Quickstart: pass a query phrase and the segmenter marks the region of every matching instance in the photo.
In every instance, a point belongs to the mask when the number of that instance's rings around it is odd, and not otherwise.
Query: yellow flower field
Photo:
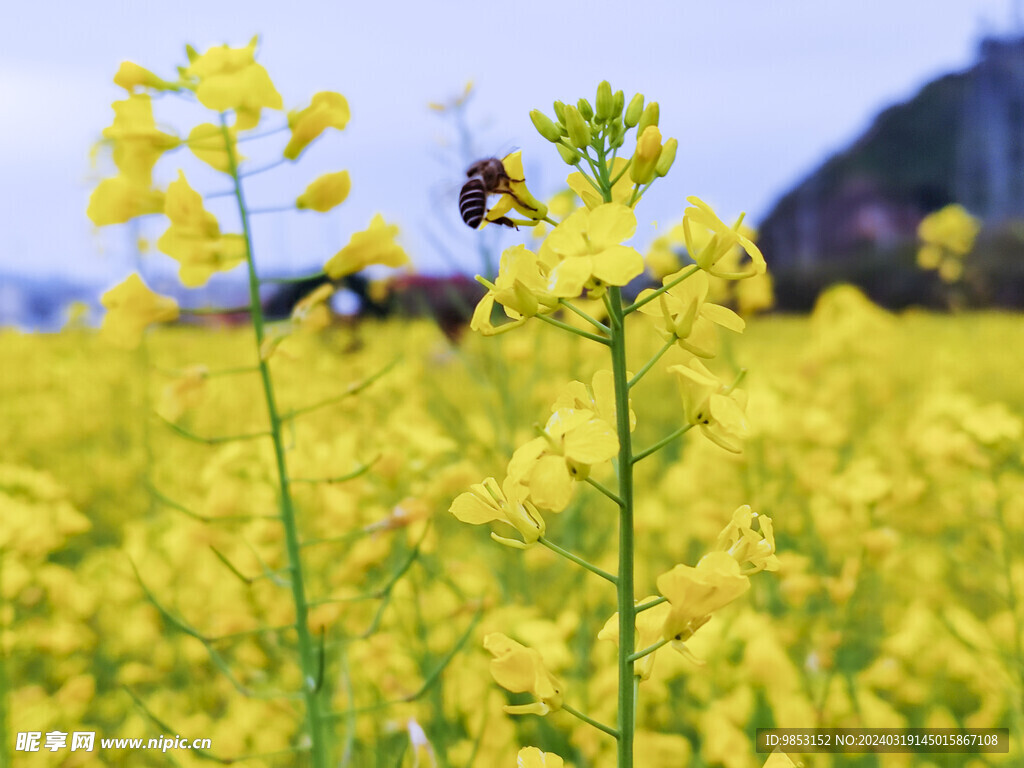
[[[845,756],[791,753],[806,765],[1014,765],[1022,736],[1024,474],[1020,450],[1024,395],[1006,352],[1024,346],[1021,318],[996,314],[949,317],[884,313],[848,287],[825,293],[811,318],[758,318],[722,352],[725,359],[748,368],[750,434],[742,454],[733,456],[694,432],[637,466],[637,595],[656,594],[655,579],[675,562],[695,563],[742,503],[772,517],[779,569],[751,580],[749,593],[720,610],[687,642],[688,655],[661,650],[642,685],[635,747],[638,766],[760,766],[767,756],[753,753],[753,729],[768,726],[1009,727],[1011,754]],[[3,671],[6,732],[93,730],[106,737],[209,737],[219,758],[263,753],[252,765],[303,765],[291,752],[303,718],[294,701],[265,698],[299,684],[276,506],[272,451],[266,438],[207,445],[181,437],[252,434],[265,428],[264,407],[251,364],[252,331],[169,328],[151,333],[142,351],[116,351],[85,329],[43,337],[4,331],[0,366],[19,375],[2,377]],[[340,327],[287,340],[271,362],[284,411],[362,390],[287,423],[285,432],[310,599],[309,626],[330,660],[321,673],[332,689],[330,731],[348,765],[442,765],[510,765],[522,744],[537,744],[579,767],[613,761],[614,741],[561,711],[542,718],[504,714],[502,704],[529,704],[530,694],[508,694],[492,682],[484,637],[498,632],[536,651],[572,706],[600,722],[615,722],[615,644],[596,637],[615,610],[614,595],[596,588],[600,580],[537,546],[522,552],[499,546],[447,513],[453,499],[481,477],[498,474],[512,449],[535,436],[562,381],[588,381],[601,362],[585,347],[543,325],[491,340],[472,335],[454,347],[430,324],[393,322]],[[605,569],[615,569],[613,508],[595,492],[576,495],[560,515],[547,515],[547,536]],[[635,443],[646,446],[679,422],[683,401],[670,377],[650,377],[634,393]],[[66,752],[40,765],[107,765],[112,756]],[[168,765],[166,756],[138,750],[125,765]],[[655,339],[630,350],[633,371],[659,346]],[[179,766],[205,762],[178,751]]]

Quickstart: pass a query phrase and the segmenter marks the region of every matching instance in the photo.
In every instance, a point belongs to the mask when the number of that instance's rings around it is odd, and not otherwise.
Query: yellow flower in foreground
[[[296,207],[300,209],[309,209],[325,213],[340,204],[347,198],[351,185],[350,177],[348,171],[341,171],[322,175],[309,184],[303,194],[297,198]]]
[[[471,328],[487,336],[506,331],[519,325],[539,313],[545,314],[557,308],[558,300],[547,289],[548,266],[542,263],[537,255],[521,244],[507,249],[502,254],[498,274],[493,285],[477,305],[471,321]],[[492,325],[491,316],[495,302],[501,304],[506,314],[513,322],[498,326]]]
[[[525,747],[518,752],[516,768],[563,768],[564,762],[560,756],[550,752],[544,752],[535,747]]]
[[[608,285],[623,286],[643,272],[644,267],[641,255],[633,248],[621,245],[622,241],[632,237],[636,228],[636,217],[631,209],[620,203],[608,203],[593,209],[581,208],[571,214],[552,231],[545,240],[540,252],[541,261],[555,264],[549,275],[549,289],[553,295],[565,298],[577,298],[586,288],[595,296],[600,296]]]
[[[177,137],[160,131],[156,128],[150,96],[146,94],[131,94],[127,99],[112,103],[115,114],[113,124],[103,130],[103,138],[112,143],[114,163],[124,177],[137,186],[150,188],[153,168],[162,153],[175,147],[181,142]]]
[[[103,294],[101,302],[107,311],[102,324],[101,335],[112,344],[125,348],[132,348],[137,346],[147,325],[157,322],[170,322],[178,319],[179,311],[177,303],[173,298],[159,295],[150,290],[138,273],[133,273],[120,284]]]
[[[225,45],[211,48],[203,54],[193,58],[185,73],[185,77],[198,78],[198,84],[195,91],[197,99],[206,107],[221,112],[234,109],[236,116],[235,129],[240,130],[251,129],[259,123],[261,108],[283,109],[282,100],[265,69],[255,62],[255,49],[258,39],[254,37],[246,47],[233,49]]]
[[[763,255],[756,245],[742,232],[743,215],[730,227],[721,221],[710,206],[694,195],[686,199],[692,205],[684,210],[683,229],[688,252],[700,268],[715,276],[725,279],[741,279],[764,273],[767,268]],[[719,263],[739,245],[752,260],[744,269],[725,268]]]
[[[552,412],[567,408],[593,411],[596,417],[610,425],[616,424],[616,409],[613,374],[610,369],[603,369],[596,372],[592,378],[592,384],[588,386],[579,381],[572,381],[563,389],[552,406]],[[631,407],[632,401],[630,397],[629,425],[632,432],[636,425],[636,416]]]
[[[487,213],[486,220],[494,222],[507,214],[513,208],[528,219],[533,220],[541,220],[547,215],[548,209],[546,205],[535,197],[528,189],[525,183],[525,174],[520,150],[507,155],[501,162],[509,179],[510,194],[503,194],[498,201]]]
[[[679,346],[700,357],[711,358],[718,354],[719,342],[716,325],[738,333],[744,330],[745,322],[730,309],[706,301],[709,288],[709,278],[704,271],[696,271],[675,286],[640,308],[640,312],[659,319],[658,330],[665,340],[675,339]],[[662,282],[666,285],[678,278],[680,272],[666,276]],[[642,300],[652,293],[653,289],[645,289],[636,298]]]
[[[155,90],[166,90],[176,88],[173,84],[165,81],[150,71],[132,62],[123,61],[113,80],[115,84],[131,92],[137,88],[144,87],[151,88]]]
[[[672,608],[669,603],[664,602],[635,615],[636,634],[634,646],[636,651],[641,651],[653,645],[662,639],[665,623]],[[607,640],[619,645],[619,615],[616,611],[598,634],[598,639]],[[653,669],[656,651],[636,661],[634,668],[635,674],[643,680],[649,679]],[[639,601],[638,606],[655,600],[657,596],[648,596]]]
[[[706,437],[724,449],[733,453],[741,453],[742,440],[749,432],[745,414],[747,394],[738,389],[729,390],[699,359],[692,359],[688,365],[669,366],[668,370],[678,376],[682,391],[685,417],[690,424],[697,425]]]
[[[523,537],[522,541],[505,537],[492,532],[491,536],[495,541],[516,548],[524,548],[536,542],[545,532],[545,522],[534,504],[526,498],[528,490],[511,478],[507,478],[500,489],[494,478],[488,478],[482,483],[471,485],[470,491],[459,495],[453,502],[449,510],[460,521],[475,525],[497,522],[511,526]]]
[[[348,244],[343,248],[325,264],[324,269],[328,276],[335,280],[347,275],[358,272],[372,264],[379,264],[391,267],[395,267],[407,264],[409,260],[407,254],[395,241],[399,231],[397,226],[386,224],[381,214],[375,214],[368,229],[353,234]]]
[[[571,497],[575,480],[584,480],[589,476],[591,465],[609,460],[617,454],[619,446],[616,430],[605,421],[594,417],[593,411],[564,408],[555,411],[546,424],[543,436],[533,439],[516,450],[508,465],[508,476],[529,489],[529,498],[540,508],[557,512],[565,509]]]
[[[510,714],[528,714],[545,715],[562,707],[563,693],[561,682],[548,671],[539,652],[524,646],[501,633],[491,633],[484,638],[484,647],[495,657],[490,664],[491,673],[497,683],[507,690],[516,693],[530,693],[540,700],[527,705],[505,706],[504,711]]]
[[[609,169],[609,179],[617,179],[612,188],[612,202],[628,204],[633,191],[633,182],[625,172],[628,161],[624,158],[618,157]],[[567,185],[578,195],[588,209],[594,209],[606,203],[601,195],[580,172],[574,172],[567,177]]]
[[[292,135],[283,153],[285,158],[295,160],[309,144],[317,138],[327,127],[333,127],[339,130],[343,130],[350,118],[350,111],[346,98],[340,94],[326,91],[314,95],[309,107],[289,113],[288,120]]]
[[[138,216],[163,212],[164,206],[164,194],[160,191],[136,184],[122,175],[102,180],[93,191],[88,204],[87,215],[96,227],[124,223]]]
[[[222,173],[230,173],[230,159],[223,131],[221,127],[212,123],[204,123],[196,126],[190,132],[187,142],[189,148],[196,157]],[[237,131],[232,127],[228,132],[230,138],[232,153],[237,167],[244,159],[237,150],[236,136]]]
[[[166,196],[164,212],[172,224],[157,242],[158,249],[180,263],[179,276],[182,283],[189,287],[202,286],[215,272],[231,270],[246,259],[245,241],[241,235],[233,234],[221,235],[219,225],[215,217],[204,209],[201,196],[190,187],[183,172],[179,171],[179,178],[169,185]]]
[[[710,618],[710,614],[731,602],[749,589],[749,579],[743,574],[737,561],[726,552],[716,551],[705,555],[695,567],[680,564],[657,578],[658,591],[667,598],[671,609],[665,619],[662,632],[665,639],[672,640],[674,647],[682,653],[688,653],[683,644]]]

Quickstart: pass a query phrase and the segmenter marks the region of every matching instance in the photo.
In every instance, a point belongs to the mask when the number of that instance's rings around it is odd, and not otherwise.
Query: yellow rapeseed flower
[[[329,126],[343,131],[350,118],[350,111],[346,98],[337,92],[325,92],[314,94],[310,105],[302,110],[290,112],[288,120],[292,135],[283,153],[285,158],[295,160],[309,144],[317,138]]]
[[[138,273],[133,273],[121,283],[103,294],[101,302],[107,311],[102,324],[101,333],[104,338],[115,345],[125,348],[133,348],[139,344],[146,326],[156,322],[170,322],[178,319],[179,311],[177,303],[173,298],[159,295],[150,290]]]
[[[165,81],[150,71],[130,61],[123,61],[114,78],[114,83],[130,92],[134,92],[135,89],[144,87],[156,90],[167,90],[176,86]]]
[[[678,376],[682,391],[685,417],[689,423],[698,426],[706,437],[724,449],[733,453],[741,453],[742,440],[749,432],[744,411],[746,407],[746,393],[740,390],[728,388],[697,359],[692,359],[688,365],[669,366],[668,370]]]
[[[245,240],[240,234],[221,235],[219,225],[215,217],[204,209],[201,196],[190,187],[183,172],[179,171],[179,178],[169,185],[166,196],[164,212],[172,223],[157,242],[158,249],[179,262],[179,278],[186,287],[203,286],[215,272],[231,270],[246,259]]]
[[[397,226],[386,224],[381,214],[375,214],[368,229],[353,234],[348,244],[344,247],[325,264],[324,269],[328,276],[335,280],[347,275],[356,273],[373,264],[379,264],[391,267],[396,267],[409,263],[408,255],[395,240],[399,231]]]
[[[748,577],[742,574],[739,563],[728,552],[716,551],[703,556],[695,567],[680,564],[657,578],[658,591],[666,597],[671,608],[663,625],[663,638],[672,641],[675,648],[687,655],[684,644],[699,627],[706,623],[712,613],[731,602],[748,590],[750,585]]]
[[[501,633],[491,633],[484,637],[484,646],[494,657],[490,666],[491,673],[497,683],[507,690],[517,693],[530,693],[540,700],[527,705],[511,706],[506,705],[503,710],[510,714],[530,714],[543,715],[561,709],[563,701],[563,687],[561,682],[548,671],[539,652],[524,646]]]
[[[91,194],[86,214],[97,227],[124,223],[138,216],[163,212],[165,199],[164,193],[144,185],[139,185],[123,175],[118,175],[101,181]]]
[[[509,476],[500,488],[494,478],[488,478],[482,483],[472,485],[469,491],[459,495],[449,508],[449,512],[462,522],[476,525],[496,522],[512,526],[522,537],[522,541],[505,537],[492,532],[491,536],[494,540],[515,548],[523,548],[536,542],[546,529],[544,520],[533,503],[527,497],[528,489]]]
[[[716,325],[738,333],[744,330],[745,322],[730,309],[707,301],[709,278],[704,271],[696,271],[684,280],[641,307],[640,312],[658,318],[658,333],[667,341],[673,339],[684,349],[702,358],[712,358],[718,353],[719,343]],[[679,272],[662,278],[665,286],[678,277]],[[646,289],[636,297],[640,301],[652,293],[652,289]]]
[[[210,48],[205,53],[194,58],[184,72],[185,76],[198,79],[195,91],[197,99],[206,107],[220,112],[235,110],[235,130],[248,130],[258,125],[262,108],[283,109],[282,99],[265,69],[255,61],[256,37],[246,47],[233,49],[226,45]]]
[[[539,314],[546,314],[557,308],[559,300],[546,289],[550,265],[542,263],[537,254],[520,245],[504,250],[501,257],[498,274],[493,285],[488,283],[488,291],[478,304],[471,319],[471,328],[487,336],[506,331],[523,323],[529,318]],[[513,322],[498,326],[492,325],[491,316],[495,302],[501,304],[506,314]]]
[[[917,264],[924,269],[937,269],[940,277],[945,282],[950,283],[955,282],[962,276],[963,266],[962,260],[971,250],[981,226],[980,221],[967,212],[961,205],[951,204],[926,216],[919,224],[918,235],[922,243],[917,255]]]
[[[508,465],[508,476],[529,489],[529,497],[539,508],[557,512],[565,509],[571,497],[575,480],[585,480],[589,475],[591,466],[611,459],[618,453],[619,444],[615,428],[589,410],[564,408],[556,411],[549,419],[543,431],[543,435],[528,442],[515,451]]]
[[[726,279],[741,279],[764,273],[767,267],[761,251],[744,233],[742,228],[743,215],[730,227],[721,220],[709,205],[696,196],[686,198],[692,205],[684,210],[683,228],[688,252],[699,267],[712,275]],[[744,269],[723,268],[720,262],[739,245],[751,259],[750,264]]]
[[[150,95],[133,93],[125,100],[117,101],[111,104],[116,114],[112,125],[103,130],[103,137],[112,144],[114,162],[121,174],[136,186],[150,188],[152,181],[152,169],[159,158],[164,152],[177,146],[181,142],[177,137],[158,130],[153,115]]]
[[[348,171],[341,171],[322,175],[309,184],[304,192],[296,199],[296,207],[300,209],[309,209],[321,212],[326,212],[339,205],[347,198],[351,187],[350,177]]]
[[[634,235],[637,219],[631,209],[620,203],[608,203],[593,209],[583,208],[576,210],[556,227],[545,240],[540,252],[541,261],[555,264],[549,275],[549,289],[555,297],[576,298],[586,289],[594,296],[600,296],[607,286],[623,286],[643,272],[643,259],[637,250],[620,244]]]
[[[204,123],[196,126],[191,130],[187,142],[188,147],[196,157],[222,173],[229,173],[231,169],[229,153],[222,128],[212,123]],[[237,150],[236,136],[238,131],[232,127],[228,132],[231,143],[231,149],[236,167],[244,159]]]

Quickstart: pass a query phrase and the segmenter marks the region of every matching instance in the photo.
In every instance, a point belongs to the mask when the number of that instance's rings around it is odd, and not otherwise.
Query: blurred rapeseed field
[[[489,225],[543,228],[544,240],[507,249],[463,340],[457,346],[424,320],[332,322],[326,306],[335,285],[326,280],[280,324],[264,319],[238,146],[283,100],[255,57],[252,45],[193,52],[172,82],[126,62],[115,80],[128,92],[105,135],[118,173],[96,187],[88,213],[102,227],[162,213],[170,224],[156,246],[178,262],[182,284],[199,287],[216,271],[247,269],[249,327],[167,324],[205,311],[154,294],[136,274],[106,294],[103,332],[72,326],[50,337],[0,331],[0,410],[0,511],[0,759],[19,765],[202,765],[214,760],[250,765],[642,767],[1011,766],[1024,754],[1024,397],[1007,352],[1024,347],[1024,325],[1013,315],[886,313],[849,285],[828,289],[808,318],[754,315],[772,304],[766,262],[741,218],[730,227],[694,196],[680,224],[643,255],[628,247],[644,192],[671,169],[677,141],[661,139],[658,104],[599,85],[594,103],[554,104],[555,120],[535,110],[532,122],[570,167],[573,198],[540,202],[526,186],[520,153],[489,162],[463,188],[463,217],[470,223],[477,199],[502,196],[479,216]],[[766,727],[1010,728],[1010,752],[1000,754],[757,754],[753,733]],[[186,147],[231,182],[241,232],[224,232],[182,171],[166,190],[152,189],[152,167],[163,155]],[[337,281],[372,264],[399,267],[407,262],[393,227],[377,216],[315,275]],[[293,161],[328,128],[343,130],[350,114],[343,95],[321,91],[281,129],[283,159]],[[219,116],[179,137],[155,126],[152,93],[194,99]],[[204,749],[49,749],[73,731],[114,738],[210,739]],[[970,243],[940,253],[942,231],[971,229],[971,222],[948,214],[929,230],[927,266],[954,278]],[[314,180],[293,205],[326,212],[348,197],[350,182],[341,170]],[[628,302],[621,288],[645,270],[663,283]],[[40,734],[41,754],[27,755],[25,734]],[[617,157],[634,128],[631,158]]]

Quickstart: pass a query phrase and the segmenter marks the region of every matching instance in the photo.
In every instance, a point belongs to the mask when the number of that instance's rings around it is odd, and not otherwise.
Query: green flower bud
[[[578,148],[584,148],[590,145],[591,139],[591,133],[589,124],[577,108],[567,104],[564,109],[565,119],[565,123],[568,134],[569,142],[574,146]]]
[[[564,111],[565,105],[561,102],[556,100],[553,104],[553,108],[557,118],[560,123],[565,123]]]
[[[551,142],[558,142],[561,137],[561,133],[558,127],[543,113],[535,109],[530,111],[530,117],[537,131],[546,139]]]
[[[622,123],[618,121],[613,122],[609,123],[607,135],[609,140],[609,145],[613,148],[622,147],[625,129]]]
[[[656,175],[659,177],[665,177],[675,160],[678,144],[676,138],[670,138],[663,146],[656,167]]]
[[[578,110],[585,120],[589,122],[594,116],[594,112],[592,107],[586,99],[582,98],[577,102],[577,108]]]
[[[631,128],[637,125],[644,109],[644,95],[637,93],[631,100],[626,110],[624,121],[626,127]]]
[[[611,117],[616,118],[622,113],[624,106],[624,94],[622,90],[614,92],[613,99],[613,104]]]
[[[600,83],[597,89],[595,105],[595,117],[599,122],[603,122],[613,116],[614,103],[610,83],[606,80]]]
[[[581,159],[581,154],[572,149],[567,147],[563,144],[560,143],[555,146],[564,162],[574,167]]]
[[[640,118],[637,128],[638,135],[642,135],[646,127],[651,125],[658,126],[659,122],[659,106],[657,102],[651,102],[644,110]]]

